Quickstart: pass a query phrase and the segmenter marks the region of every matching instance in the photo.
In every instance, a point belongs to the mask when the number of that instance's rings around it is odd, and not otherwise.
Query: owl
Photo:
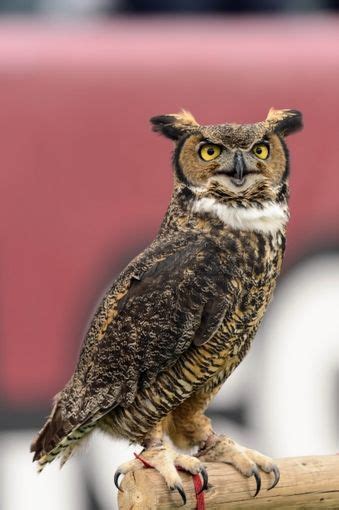
[[[207,489],[208,475],[203,463],[210,461],[232,464],[244,477],[255,477],[257,495],[261,485],[260,470],[271,474],[273,488],[279,481],[279,470],[270,458],[254,450],[241,446],[226,435],[217,435],[205,411],[210,401],[247,353],[271,298],[282,263],[285,244],[285,230],[288,219],[288,194],[289,160],[285,137],[302,128],[302,117],[299,111],[270,109],[266,120],[252,124],[200,125],[190,113],[183,111],[177,114],[155,116],[151,120],[154,130],[171,139],[175,144],[173,157],[174,185],[172,197],[158,234],[152,243],[125,268],[105,295],[89,326],[74,374],[55,399],[51,414],[30,447],[40,470],[59,456],[63,464],[83,441],[97,428],[116,438],[124,438],[143,447],[143,459],[159,471],[170,489],[178,491],[185,504],[186,498],[176,466],[202,477],[203,489]],[[144,467],[142,460],[137,458],[119,466],[115,474],[115,483],[119,487],[119,476]],[[194,456],[179,452],[196,448]]]

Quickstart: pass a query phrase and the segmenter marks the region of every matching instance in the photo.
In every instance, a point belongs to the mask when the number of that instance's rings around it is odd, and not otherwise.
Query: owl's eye
[[[199,153],[200,157],[205,161],[210,161],[217,158],[220,155],[221,151],[221,147],[217,145],[208,143],[206,143],[200,148]]]
[[[268,158],[269,154],[269,146],[263,143],[259,143],[261,144],[257,144],[252,148],[252,152],[260,159],[264,160]]]

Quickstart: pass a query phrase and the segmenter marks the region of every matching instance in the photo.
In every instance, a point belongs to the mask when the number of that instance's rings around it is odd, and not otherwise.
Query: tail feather
[[[85,422],[80,423],[75,420],[65,419],[62,415],[62,403],[59,395],[56,395],[51,413],[43,427],[32,442],[30,450],[34,452],[33,461],[38,461],[38,469],[39,473],[49,463],[59,456],[62,456],[61,465],[65,463],[72,454],[79,442],[93,430],[100,416],[99,414],[91,419],[89,419]]]
[[[61,468],[65,463],[71,456],[82,441],[86,438],[96,425],[96,421],[92,422],[74,429],[65,437],[50,451],[40,456],[38,460],[38,472],[41,472],[47,464],[53,461],[57,457],[61,456]]]
[[[65,463],[72,454],[80,441],[92,431],[96,424],[96,418],[85,424],[76,424],[62,418],[60,404],[57,396],[51,413],[45,424],[31,444],[31,452],[34,452],[33,461],[38,461],[38,472],[42,471],[45,466],[59,456],[62,456],[61,465]]]
[[[70,423],[62,418],[59,403],[58,396],[56,396],[51,413],[42,429],[41,429],[32,443],[30,449],[34,454],[33,461],[39,460],[44,455],[52,450],[68,433],[72,428]]]

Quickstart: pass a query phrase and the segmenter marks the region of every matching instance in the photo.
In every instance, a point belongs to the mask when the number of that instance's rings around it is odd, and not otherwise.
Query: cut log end
[[[221,510],[225,508],[232,510],[249,509],[270,509],[274,508],[285,509],[321,509],[339,509],[339,455],[327,456],[301,457],[276,460],[281,472],[281,478],[279,484],[271,491],[266,490],[272,483],[271,475],[262,472],[262,487],[260,493],[254,498],[256,484],[253,477],[248,479],[239,474],[232,466],[219,463],[206,463],[209,476],[210,488],[205,493],[206,510]],[[186,508],[192,510],[196,509],[196,499],[192,477],[185,473],[180,473],[187,498],[187,504],[183,507],[179,494],[170,492],[160,474],[153,469],[143,469],[126,475],[122,482],[121,487],[123,491],[118,494],[119,510],[168,510],[176,508]]]

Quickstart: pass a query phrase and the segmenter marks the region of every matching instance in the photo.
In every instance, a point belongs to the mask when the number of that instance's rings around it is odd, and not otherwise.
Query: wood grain
[[[327,456],[301,457],[280,459],[276,461],[281,471],[281,478],[279,484],[271,491],[266,490],[272,481],[269,475],[262,473],[262,489],[256,498],[251,497],[255,491],[255,480],[242,477],[232,466],[218,463],[206,463],[211,487],[205,492],[206,510],[220,510],[224,508],[228,510],[277,508],[286,509],[339,509],[339,455]],[[121,486],[124,492],[119,493],[118,501],[120,510],[166,510],[178,508],[196,509],[196,501],[192,477],[184,473],[180,473],[187,498],[187,503],[185,507],[181,506],[182,502],[179,495],[169,491],[160,475],[154,469],[144,469],[126,475]]]

